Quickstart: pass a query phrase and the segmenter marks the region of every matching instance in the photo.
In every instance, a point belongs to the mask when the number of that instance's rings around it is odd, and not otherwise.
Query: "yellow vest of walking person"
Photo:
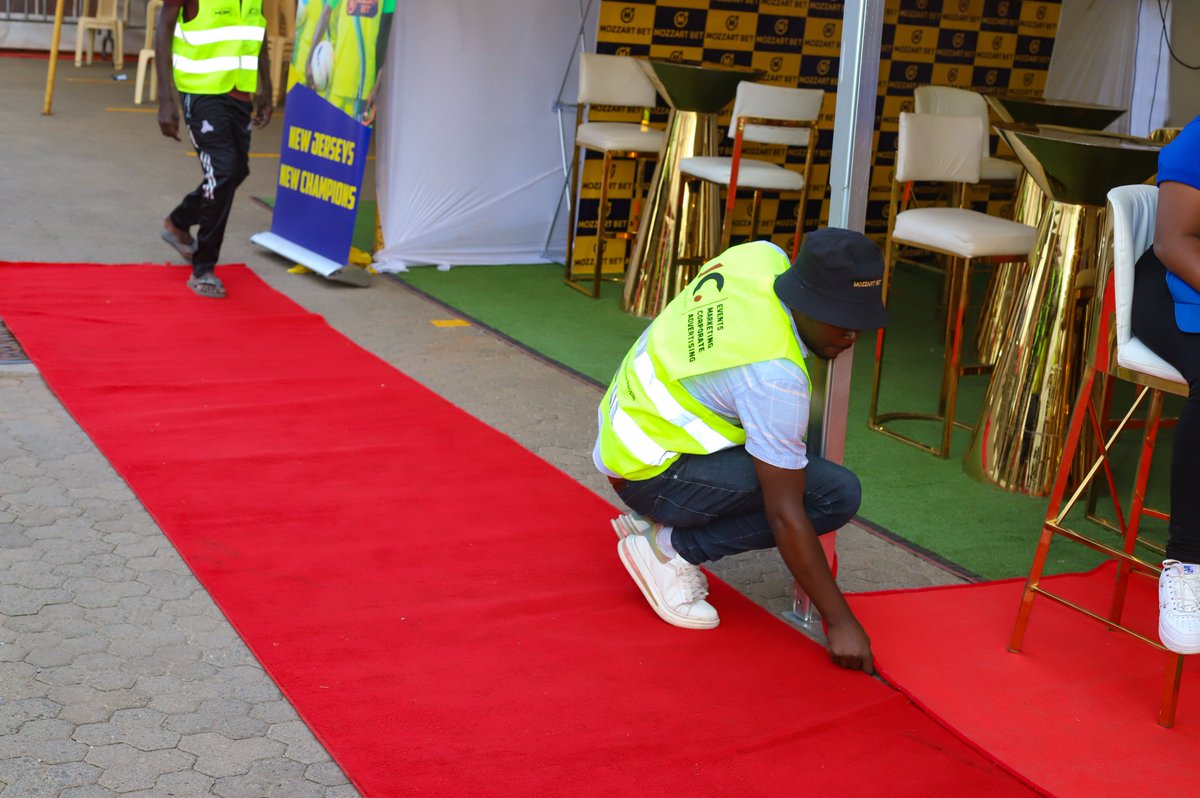
[[[202,0],[195,18],[186,22],[181,19],[176,21],[172,53],[174,76],[177,88],[183,93],[213,95],[225,94],[235,89],[253,95],[257,88],[258,57],[266,29],[266,20],[262,13],[260,0]]]
[[[704,264],[697,277],[661,311],[640,343],[627,354],[600,405],[601,456],[606,467],[626,479],[643,480],[662,472],[682,454],[706,454],[746,443],[745,431],[699,403],[679,384],[681,379],[757,362],[787,358],[809,375],[788,311],[774,292],[774,279],[789,268],[791,262],[779,248],[765,242],[752,242],[733,247]]]

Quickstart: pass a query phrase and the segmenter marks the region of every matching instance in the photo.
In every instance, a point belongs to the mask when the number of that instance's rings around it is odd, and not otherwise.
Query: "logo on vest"
[[[712,281],[715,287],[715,291],[719,293],[723,288],[725,280],[723,275],[715,272],[723,265],[718,263],[702,273],[700,277],[695,283],[692,292],[694,302],[699,302],[703,300],[704,295],[699,293],[702,286],[707,282]]]

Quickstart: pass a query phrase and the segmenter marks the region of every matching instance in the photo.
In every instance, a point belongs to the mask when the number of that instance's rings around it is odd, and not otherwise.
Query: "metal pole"
[[[831,189],[829,226],[864,232],[871,169],[871,158],[885,0],[846,0],[844,11],[829,183]],[[828,460],[840,463],[844,457],[853,348],[832,361],[814,361],[811,367],[813,404],[810,413],[809,445]],[[810,598],[794,583],[792,616],[802,625],[814,629],[817,618]]]
[[[878,88],[880,56],[885,2],[881,0],[849,0],[845,3],[829,184],[831,188],[829,226],[864,232],[872,163],[871,155]],[[850,350],[828,365],[822,423],[824,457],[835,462],[843,460],[848,411],[851,367],[853,354]]]
[[[46,87],[44,101],[43,115],[52,115],[51,109],[59,50],[59,45],[64,12],[64,0],[57,0],[53,28]]]

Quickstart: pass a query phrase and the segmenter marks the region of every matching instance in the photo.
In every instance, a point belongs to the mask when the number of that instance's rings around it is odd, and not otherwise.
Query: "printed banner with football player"
[[[596,52],[696,64],[713,62],[751,67],[763,71],[761,82],[825,90],[806,210],[806,230],[824,224],[828,217],[828,183],[844,7],[842,0],[601,0]],[[912,110],[914,87],[926,84],[952,85],[986,94],[1001,93],[1040,97],[1044,88],[1059,17],[1061,0],[886,0],[873,161],[865,232],[881,240],[886,233],[886,216],[900,112]],[[593,272],[601,161],[591,156],[585,165],[576,237],[574,271],[583,277]],[[767,230],[774,242],[789,251],[797,217],[798,196],[766,194],[760,212],[760,236]],[[628,228],[634,181],[631,174],[610,187],[609,230],[612,234]],[[801,172],[805,153],[756,144],[743,150],[746,157],[774,161]],[[1006,215],[1012,200],[1012,187],[979,186],[971,198],[992,213]],[[625,271],[629,242],[611,238],[605,249],[604,273],[617,276]],[[749,192],[735,204],[734,241],[749,235],[751,208]],[[603,121],[640,121],[640,113],[599,107],[591,118]],[[660,106],[651,113],[651,124],[664,127],[669,110],[660,97]],[[724,138],[719,155],[731,155],[731,140]],[[721,124],[728,125],[728,108]]]
[[[348,263],[375,112],[375,99],[389,38],[395,0],[298,0],[296,17],[296,34],[289,66],[279,173],[271,231],[253,236],[252,240],[327,276],[343,268]]]

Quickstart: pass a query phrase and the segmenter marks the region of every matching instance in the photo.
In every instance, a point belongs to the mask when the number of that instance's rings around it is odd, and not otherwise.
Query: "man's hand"
[[[165,137],[173,138],[180,142],[179,127],[180,120],[178,111],[172,99],[168,97],[163,97],[159,104],[158,117],[158,122],[160,130]]]
[[[273,112],[271,93],[271,88],[269,84],[264,88],[260,79],[260,84],[259,89],[255,95],[253,103],[253,109],[252,126],[256,129],[260,129],[266,126],[269,122],[272,116]]]
[[[869,639],[852,612],[834,579],[816,533],[804,510],[806,471],[782,469],[754,458],[755,471],[763,490],[764,508],[779,552],[798,585],[813,601],[826,624],[828,649],[833,662],[841,667],[874,673]]]
[[[854,619],[836,625],[827,623],[826,634],[830,658],[837,665],[844,668],[863,671],[871,676],[875,672],[869,639],[862,627]]]

